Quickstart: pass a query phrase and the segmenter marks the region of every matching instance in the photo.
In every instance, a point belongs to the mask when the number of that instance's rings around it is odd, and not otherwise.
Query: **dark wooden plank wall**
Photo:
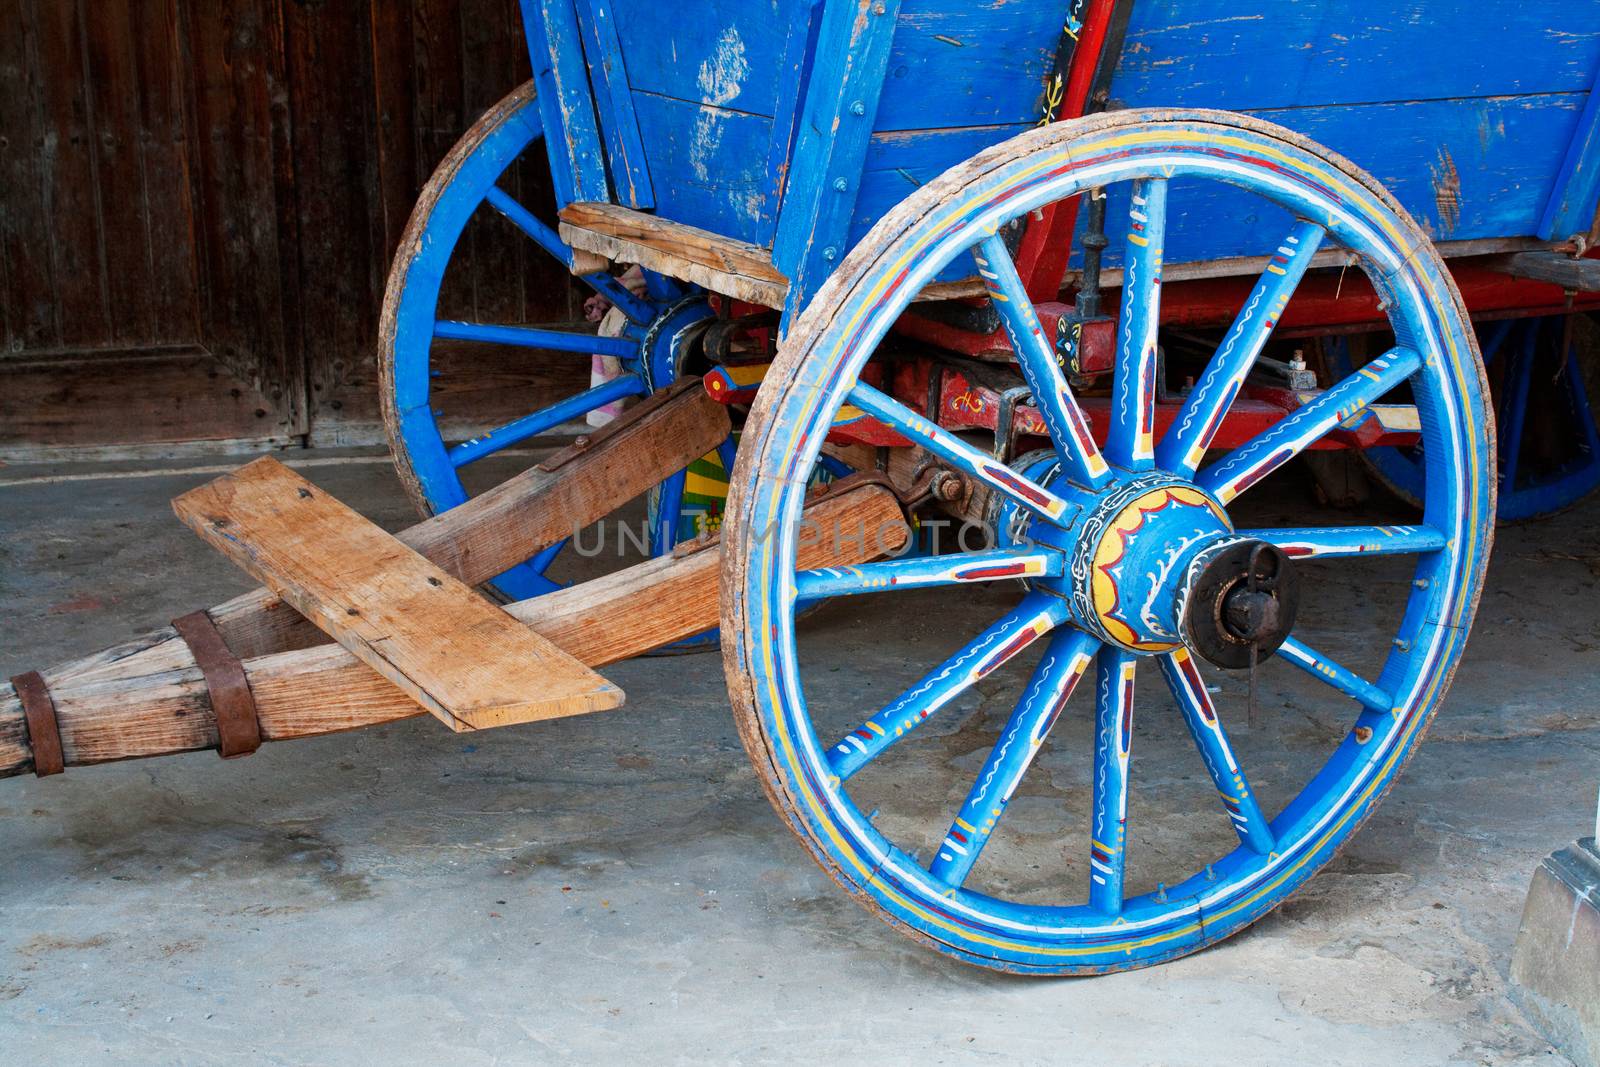
[[[364,443],[379,440],[375,331],[388,264],[418,192],[433,168],[475,118],[529,75],[515,0],[0,0],[0,297],[0,454],[13,457],[185,441]],[[560,268],[501,226],[473,225],[469,266],[451,280],[450,301],[504,321],[564,321],[579,317],[581,298]],[[527,367],[526,353],[475,353],[473,373],[497,385],[489,395],[475,390],[456,421],[487,422],[521,409],[577,374]],[[522,166],[508,184],[530,206],[550,203],[548,174]]]

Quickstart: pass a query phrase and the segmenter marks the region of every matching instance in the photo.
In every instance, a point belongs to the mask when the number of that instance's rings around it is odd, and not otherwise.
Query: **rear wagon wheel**
[[[474,227],[492,227],[528,241],[536,253],[571,267],[575,254],[537,214],[508,191],[508,176],[520,160],[543,151],[543,132],[532,81],[500,101],[466,133],[436,170],[418,200],[391,269],[380,325],[380,389],[386,429],[401,480],[424,518],[448,510],[469,499],[462,472],[483,459],[586,417],[589,413],[667,387],[678,377],[681,359],[713,312],[703,297],[662,276],[647,276],[647,290],[637,295],[603,269],[581,275],[580,280],[620,311],[626,319],[619,336],[604,337],[518,322],[482,321],[449,304],[447,278],[466,265]],[[524,349],[529,360],[587,361],[593,353],[613,357],[619,365],[617,376],[463,440],[451,440],[445,416],[474,423],[473,412],[441,412],[437,386],[446,370],[440,355],[442,345]],[[685,492],[691,478],[712,488],[732,462],[734,443],[732,439],[697,464],[702,472],[681,471],[667,478],[651,496],[648,521],[652,554],[660,554],[719,519],[721,499]],[[560,587],[547,573],[566,542],[560,542],[494,579],[493,586],[509,599],[526,599]],[[463,371],[473,389],[486,387],[476,367]],[[672,647],[679,651],[712,639],[702,638]]]

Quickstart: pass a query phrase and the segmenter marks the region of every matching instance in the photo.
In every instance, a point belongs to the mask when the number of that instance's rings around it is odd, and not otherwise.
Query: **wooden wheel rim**
[[[1447,687],[1472,618],[1489,548],[1494,486],[1482,371],[1460,299],[1426,237],[1370,177],[1300,137],[1266,123],[1219,112],[1121,112],[1032,131],[987,152],[930,183],[878,223],[797,321],[752,410],[729,501],[722,592],[725,668],[742,735],[773,802],[829,874],[899,929],[966,961],[1032,973],[1092,972],[1142,965],[1190,952],[1240,929],[1269,910],[1329,859],[1391,783]],[[798,672],[790,602],[797,516],[805,479],[827,427],[875,346],[922,283],[1000,224],[1087,189],[1139,177],[1193,175],[1243,186],[1319,223],[1362,260],[1389,305],[1393,326],[1426,357],[1411,380],[1437,478],[1429,479],[1428,517],[1449,531],[1448,548],[1419,556],[1417,582],[1400,629],[1408,650],[1385,666],[1396,708],[1362,740],[1353,732],[1278,819],[1289,819],[1285,850],[1245,863],[1237,851],[1216,864],[1217,881],[1200,884],[1198,874],[1166,891],[1165,901],[1134,897],[1114,920],[1076,906],[1028,906],[941,884],[872,826],[830,776],[821,740],[813,733]]]

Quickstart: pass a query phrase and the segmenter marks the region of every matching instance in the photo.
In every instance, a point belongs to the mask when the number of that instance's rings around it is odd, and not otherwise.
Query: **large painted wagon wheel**
[[[1303,138],[1269,124],[1223,113],[1128,111],[1041,128],[998,146],[928,184],[880,222],[799,317],[748,421],[728,507],[723,582],[724,664],[742,733],[771,799],[825,870],[880,916],[910,935],[968,962],[1029,973],[1088,973],[1144,965],[1193,951],[1257,920],[1323,865],[1373,809],[1415,746],[1448,685],[1472,620],[1490,544],[1495,479],[1481,363],[1458,295],[1426,237],[1372,178]],[[795,571],[796,519],[823,429],[846,402],[886,422],[1007,502],[1019,537],[984,555],[878,562],[836,572]],[[971,254],[988,283],[1053,440],[1055,458],[1010,470],[858,379],[862,366],[914,293],[948,263]],[[1110,438],[1096,447],[996,230],[1046,204],[1113,183],[1132,183]],[[886,706],[858,708],[818,728],[796,643],[795,603],[819,595],[877,594],[1027,574],[1017,605]],[[1159,284],[1168,196],[1210,181],[1230,184],[1286,208],[1294,218],[1255,289],[1162,440],[1153,440]],[[1336,243],[1355,253],[1386,300],[1397,346],[1255,438],[1204,466],[1205,449],[1317,246]],[[1332,429],[1406,382],[1428,441],[1424,520],[1408,526],[1236,530],[1234,499]],[[1199,753],[1192,766],[1216,787],[1217,854],[1143,893],[1127,883],[1135,677],[1166,688]],[[912,733],[1036,639],[1044,651],[980,769],[954,780],[947,812],[926,828],[882,825],[853,796]],[[1082,755],[1091,787],[1087,825],[1073,825],[1060,807],[1060,850],[1086,873],[1081,884],[1044,883],[1049,900],[1019,899],[985,879],[981,856],[1075,686],[1092,671],[1094,741]],[[1244,716],[1212,699],[1203,658],[1235,667],[1256,654],[1303,668],[1302,684],[1338,718],[1341,739],[1287,787],[1283,806],[1267,811],[1229,734]],[[1296,620],[1295,570],[1305,556],[1360,557],[1409,573],[1397,630],[1362,677],[1311,647]],[[1341,561],[1345,588],[1359,562]]]
[[[541,121],[531,81],[502,100],[475,124],[436,169],[414,209],[391,270],[380,326],[381,393],[386,427],[401,480],[424,517],[446,511],[469,499],[461,472],[475,462],[579,420],[591,412],[666,387],[676,378],[685,344],[713,313],[701,295],[683,292],[672,280],[650,275],[646,293],[637,295],[604,270],[583,274],[581,280],[619,309],[628,319],[620,337],[606,337],[516,323],[472,321],[450,316],[441,296],[452,269],[466,269],[469,226],[510,227],[567,268],[574,264],[574,253],[553,230],[506,190],[505,176],[520,158],[544,151]],[[617,358],[621,374],[466,440],[447,442],[434,392],[439,342],[527,349],[530,361],[558,353],[578,361],[595,354]],[[650,549],[655,555],[670,550],[694,520],[694,502],[685,503],[685,484],[692,476],[717,481],[719,471],[672,474],[650,495]],[[547,572],[564,546],[562,541],[497,577],[492,584],[510,599],[526,599],[559,587]],[[732,439],[703,465],[732,467]]]
[[[1591,400],[1600,384],[1600,331],[1586,314],[1495,320],[1480,328],[1480,341],[1495,403],[1499,478],[1497,517],[1500,522],[1531,521],[1562,511],[1600,489],[1600,432]],[[1420,508],[1425,483],[1424,443],[1407,447],[1381,447],[1363,450],[1359,456],[1367,468],[1391,493]],[[1342,377],[1363,361],[1348,338],[1334,338],[1327,347],[1326,362],[1332,374]]]

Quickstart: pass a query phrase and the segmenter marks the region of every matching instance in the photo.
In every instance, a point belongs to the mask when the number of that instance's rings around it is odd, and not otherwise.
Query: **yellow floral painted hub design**
[[[1180,646],[1177,608],[1188,563],[1196,552],[1232,532],[1231,523],[1219,503],[1195,487],[1181,484],[1155,487],[1135,497],[1115,513],[1094,544],[1087,570],[1088,600],[1096,620],[1110,639],[1126,648],[1143,652],[1169,651]]]

